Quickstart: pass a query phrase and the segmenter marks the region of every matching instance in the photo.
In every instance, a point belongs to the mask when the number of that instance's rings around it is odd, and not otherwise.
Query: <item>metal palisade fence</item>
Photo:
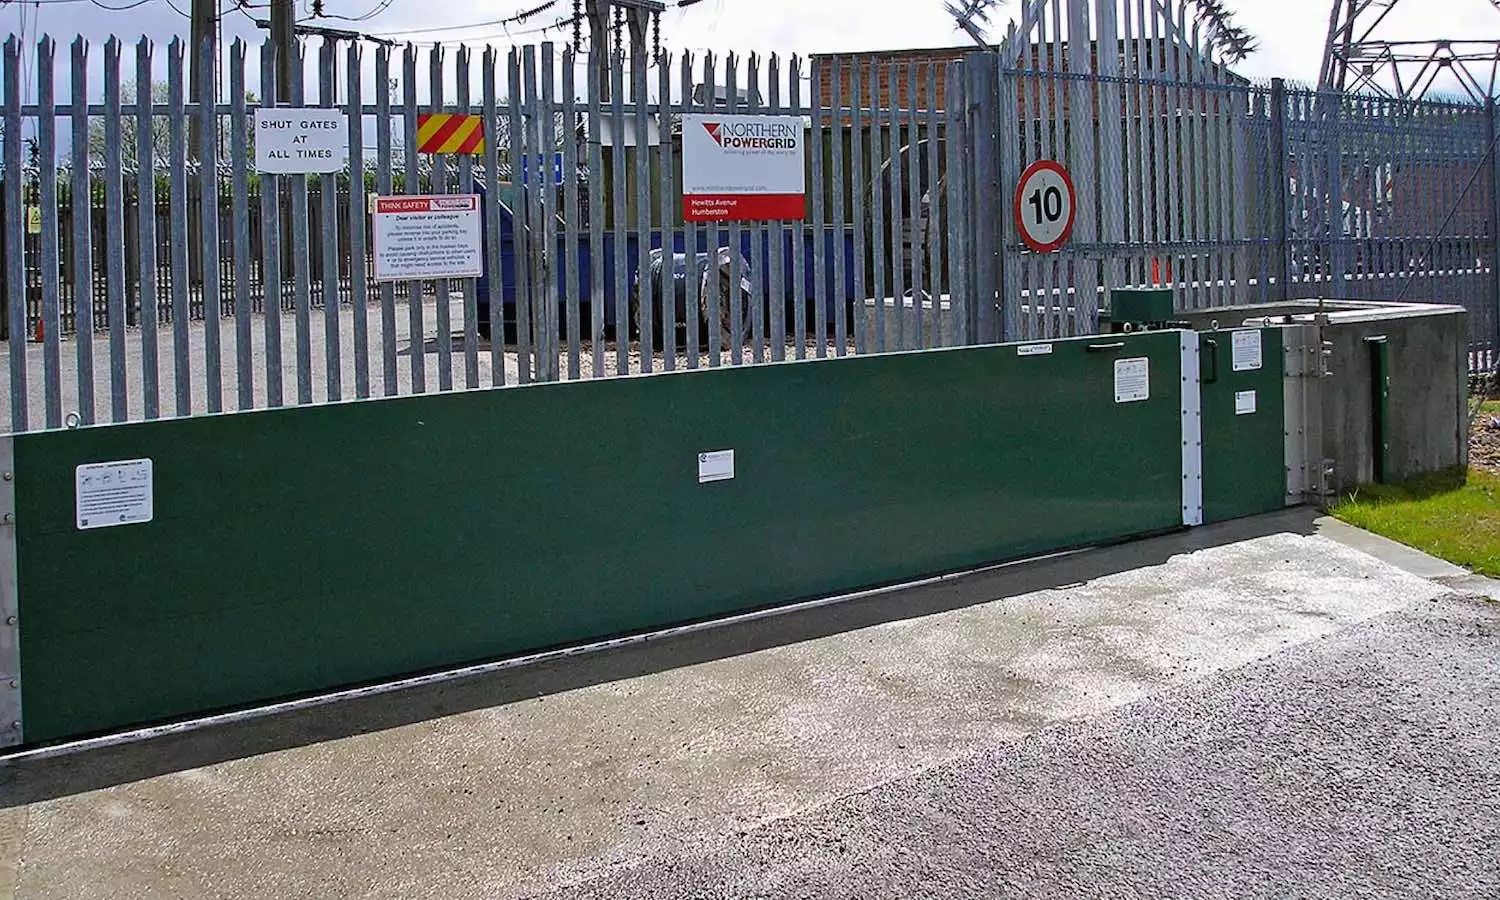
[[[1495,106],[1322,93],[1287,86],[1281,79],[1262,86],[1237,75],[1221,60],[1185,7],[1155,0],[1106,0],[1076,4],[1061,18],[1056,4],[1029,0],[1000,50],[1000,188],[1004,196],[1031,162],[1061,160],[1073,174],[1079,210],[1071,239],[1058,253],[1032,253],[1016,233],[1020,208],[1001,210],[1004,333],[1017,338],[1089,333],[1110,288],[1126,285],[1170,285],[1181,307],[1199,308],[1313,298],[1455,303],[1469,310],[1472,367],[1493,368],[1500,353],[1497,310]],[[1086,28],[1090,41],[1069,38]]]
[[[90,82],[92,47],[75,40],[66,68],[50,39],[37,45],[36,101],[21,97],[21,46],[12,38],[5,48],[4,287],[9,419],[15,430],[656,371],[952,345],[974,339],[964,308],[965,223],[945,211],[966,208],[948,168],[960,156],[958,108],[941,109],[920,87],[903,108],[881,108],[873,88],[889,67],[866,65],[846,98],[804,95],[804,62],[794,56],[612,58],[604,68],[549,44],[481,55],[435,48],[320,53],[292,67],[294,84],[275,85],[272,49],[233,44],[226,63],[227,102],[190,103],[184,46],[103,46],[103,85]],[[706,224],[683,221],[679,172],[681,116],[692,113],[791,115],[803,122],[808,190],[807,220]],[[481,193],[486,274],[479,279],[380,284],[373,278],[370,200],[379,194]],[[278,175],[255,171],[253,112],[277,106],[341,108],[348,113],[348,167],[327,175]],[[475,155],[420,154],[421,116],[431,111],[481,116],[486,141]],[[151,87],[163,54],[166,90]],[[962,65],[953,61],[942,74],[955,82]]]
[[[277,85],[271,49],[237,43],[199,93],[218,102],[189,102],[186,45],[38,43],[30,78],[17,39],[5,43],[0,203],[6,418],[14,431],[450,390],[1091,333],[1113,287],[1162,283],[1192,308],[1311,297],[1454,302],[1470,310],[1472,366],[1496,364],[1494,108],[1317,93],[1238,78],[1166,3],[1098,0],[1095,18],[1060,23],[1035,1],[997,51],[914,55],[592,57],[547,44],[510,50],[320,48],[292,66],[293,84]],[[803,132],[807,192],[805,221],[685,222],[680,178],[685,114],[797,116]],[[391,283],[374,279],[371,197],[430,193],[482,194],[483,277]],[[346,167],[331,173],[280,175],[256,171],[255,110],[270,107],[343,109],[348,115]],[[1058,252],[1037,253],[1020,240],[1011,196],[1022,170],[1044,158],[1067,166],[1076,192],[1074,231]],[[422,154],[425,113],[478,115],[485,140],[471,155]],[[216,70],[206,46],[199,72]]]

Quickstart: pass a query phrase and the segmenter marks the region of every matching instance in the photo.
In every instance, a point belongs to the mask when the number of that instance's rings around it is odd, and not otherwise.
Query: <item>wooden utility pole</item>
[[[291,91],[292,74],[294,70],[293,62],[297,49],[297,42],[295,32],[295,0],[271,0],[270,36],[276,51],[276,80],[277,84],[276,101],[281,104],[289,104],[292,98]]]
[[[203,86],[216,84],[217,44],[217,0],[192,0],[190,18],[190,39],[188,48],[189,100],[194,103],[214,103],[217,99],[211,86],[208,97],[203,97]],[[200,158],[203,139],[200,120],[195,116],[189,119],[189,158],[195,160]],[[208,62],[208,72],[202,70],[206,58]],[[210,48],[205,54],[205,46]]]
[[[584,15],[588,22],[591,42],[590,47],[591,64],[595,67],[601,92],[601,100],[608,101],[612,98],[610,40],[611,12],[614,7],[624,8],[630,37],[630,47],[626,58],[631,60],[648,57],[646,39],[651,17],[660,15],[666,5],[660,0],[586,0]],[[689,0],[685,3],[679,2],[679,6],[691,5],[697,0]]]
[[[612,98],[611,87],[611,69],[609,47],[610,5],[609,0],[586,0],[585,15],[588,21],[590,38],[590,60],[596,71],[601,101],[608,101]]]

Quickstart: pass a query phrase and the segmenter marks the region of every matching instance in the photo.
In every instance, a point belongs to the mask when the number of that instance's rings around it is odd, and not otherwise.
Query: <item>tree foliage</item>
[[[1208,44],[1219,51],[1225,60],[1232,63],[1241,61],[1257,48],[1258,42],[1253,36],[1234,21],[1234,14],[1222,0],[1192,0],[1193,16],[1205,30]],[[949,0],[945,4],[946,11],[955,19],[958,28],[966,32],[979,46],[989,46],[991,42],[988,32],[994,24],[999,7],[1005,4],[1005,0]]]
[[[165,167],[171,163],[171,120],[160,109],[153,114],[149,143],[151,156],[155,167]],[[120,123],[120,134],[122,167],[128,172],[139,166],[140,153],[138,119],[134,114],[123,114]],[[92,117],[89,126],[89,154],[94,161],[103,160],[106,156],[106,123],[103,117]],[[152,104],[156,107],[166,107],[170,97],[169,86],[164,82],[154,82],[151,87]],[[139,85],[132,81],[122,87],[122,102],[134,103]],[[226,149],[230,124],[228,117],[220,116],[220,129]],[[254,130],[247,125],[250,154],[254,153]],[[253,105],[258,102],[254,93],[246,92],[246,102]],[[186,116],[183,123],[184,141],[191,126]]]
[[[1234,22],[1234,15],[1221,0],[1194,0],[1195,17],[1205,28],[1208,43],[1222,54],[1225,60],[1232,63],[1241,61],[1258,47],[1258,40]]]

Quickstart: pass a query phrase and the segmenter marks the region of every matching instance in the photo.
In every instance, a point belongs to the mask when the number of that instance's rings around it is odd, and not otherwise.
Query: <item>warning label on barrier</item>
[[[1234,332],[1232,338],[1232,371],[1244,371],[1259,370],[1262,366],[1262,345],[1261,334],[1259,330],[1244,330]]]
[[[1150,393],[1149,366],[1149,358],[1142,357],[1115,360],[1114,368],[1115,403],[1143,401],[1149,399]]]
[[[698,483],[706,483],[734,479],[734,449],[724,450],[700,453],[698,457]]]
[[[153,517],[153,470],[150,458],[79,465],[76,469],[76,520],[78,529],[82,530],[150,522]]]
[[[416,195],[375,197],[373,206],[374,276],[376,281],[401,281],[477,277],[483,274],[479,195]]]
[[[1252,414],[1256,412],[1257,406],[1257,400],[1256,391],[1252,390],[1248,391],[1235,392],[1235,415],[1241,415]]]

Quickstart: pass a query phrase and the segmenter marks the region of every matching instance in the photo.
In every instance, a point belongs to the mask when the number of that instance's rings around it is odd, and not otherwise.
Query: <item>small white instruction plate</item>
[[[76,469],[76,520],[78,529],[83,530],[149,522],[153,519],[153,467],[150,458],[79,465]]]
[[[1239,415],[1252,414],[1256,412],[1257,406],[1257,400],[1256,391],[1252,390],[1248,391],[1235,392],[1235,414]]]
[[[1053,346],[1049,343],[1042,343],[1040,344],[1024,344],[1017,347],[1018,356],[1047,355],[1053,353]]]
[[[734,479],[734,449],[715,451],[703,452],[698,455],[698,480],[699,484]]]
[[[1149,400],[1150,392],[1149,366],[1149,357],[1118,359],[1114,364],[1115,403],[1121,403]]]
[[[1242,371],[1259,370],[1262,366],[1262,342],[1260,330],[1242,330],[1233,332],[1232,341],[1232,369],[1237,372]]]

